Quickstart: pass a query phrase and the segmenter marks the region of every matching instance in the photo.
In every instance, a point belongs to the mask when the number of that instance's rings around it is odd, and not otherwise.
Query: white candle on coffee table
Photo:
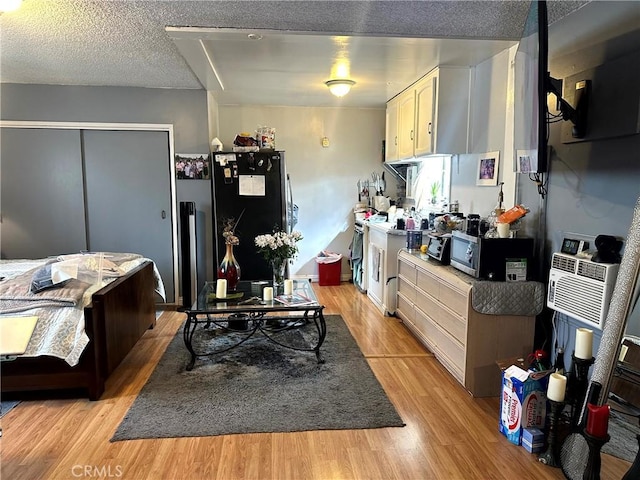
[[[547,399],[558,402],[563,402],[565,397],[566,385],[567,377],[558,373],[552,373],[550,377],[547,392]]]
[[[216,285],[216,298],[226,298],[227,294],[227,280],[225,279],[218,279]]]
[[[581,359],[590,360],[592,357],[593,331],[589,329],[585,328],[578,328],[576,331],[575,354],[575,357]]]
[[[284,282],[284,293],[285,295],[289,295],[293,294],[293,280],[291,279],[286,279]]]
[[[263,300],[266,301],[273,301],[273,287],[265,287],[263,290]]]

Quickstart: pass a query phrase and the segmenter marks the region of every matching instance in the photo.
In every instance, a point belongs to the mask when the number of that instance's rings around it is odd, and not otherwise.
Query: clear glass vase
[[[286,259],[272,259],[271,264],[273,275],[273,280],[274,295],[280,294],[284,293],[284,282],[286,274]]]
[[[240,279],[241,275],[241,268],[234,256],[233,249],[233,245],[227,243],[226,248],[226,253],[218,268],[217,274],[217,278],[226,279],[227,281],[227,290],[235,290]]]

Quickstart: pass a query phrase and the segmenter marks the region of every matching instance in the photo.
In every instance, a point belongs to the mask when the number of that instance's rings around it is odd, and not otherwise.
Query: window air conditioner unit
[[[608,311],[609,305],[619,268],[619,264],[613,264],[597,263],[568,254],[553,253],[548,285],[547,306],[552,309],[582,321],[598,329],[602,329]]]

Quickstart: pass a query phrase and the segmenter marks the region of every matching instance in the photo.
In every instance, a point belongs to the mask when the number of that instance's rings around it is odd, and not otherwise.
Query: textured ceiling
[[[265,29],[433,37],[517,39],[520,34],[528,6],[527,2],[385,2],[257,1],[150,1],[24,0],[20,10],[3,14],[0,18],[2,82],[134,86],[177,88],[202,88],[163,29],[166,26],[197,26]],[[575,8],[576,2],[567,2],[566,9]]]
[[[103,86],[101,85],[199,89],[203,87],[168,34],[164,27],[207,27],[312,32],[327,34],[437,38],[518,40],[530,3],[526,1],[286,1],[188,1],[70,0],[24,0],[20,10],[0,15],[0,81],[4,83],[22,83]],[[578,1],[549,2],[549,18],[550,24],[590,2]]]

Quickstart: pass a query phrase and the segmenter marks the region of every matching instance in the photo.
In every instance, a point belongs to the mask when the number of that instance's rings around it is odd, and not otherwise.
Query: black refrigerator
[[[226,248],[222,234],[225,220],[230,219],[239,220],[235,232],[239,239],[239,244],[234,247],[234,255],[241,269],[241,280],[268,280],[272,278],[272,271],[270,266],[258,251],[254,241],[255,237],[262,234],[271,233],[276,229],[289,232],[295,223],[296,208],[292,200],[290,181],[285,169],[284,151],[270,151],[266,152],[239,153],[235,152],[212,152],[212,208],[215,243],[216,263],[214,267],[214,276],[224,256]]]

